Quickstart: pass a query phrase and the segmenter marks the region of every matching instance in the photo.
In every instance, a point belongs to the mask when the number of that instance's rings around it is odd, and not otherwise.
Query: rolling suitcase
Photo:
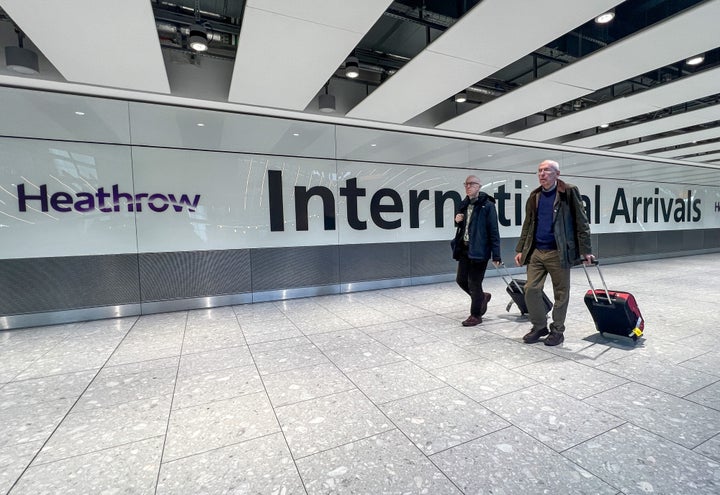
[[[590,312],[599,333],[605,338],[608,334],[629,338],[636,342],[638,338],[643,335],[644,327],[644,321],[634,296],[628,292],[608,290],[597,261],[594,261],[604,289],[595,289],[585,264],[582,265],[589,283],[590,287],[585,296],[584,301]]]
[[[500,265],[505,272],[501,271],[499,267],[496,267],[506,285],[507,285],[506,290],[511,297],[511,301],[507,305],[505,310],[509,312],[513,304],[516,304],[522,315],[529,313],[525,301],[525,288],[526,280],[513,278],[506,266],[502,262]],[[543,291],[543,302],[545,303],[546,313],[548,313],[554,305]],[[506,278],[506,273],[509,278],[509,282]]]

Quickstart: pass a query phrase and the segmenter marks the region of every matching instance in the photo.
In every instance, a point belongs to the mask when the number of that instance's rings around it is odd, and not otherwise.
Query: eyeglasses
[[[548,169],[543,168],[545,169],[539,169],[537,173],[538,173],[538,175],[545,173],[546,174],[551,174],[555,172],[555,170],[551,168],[546,168]]]
[[[468,187],[477,185],[481,185],[477,182],[464,182],[463,185],[464,187]]]

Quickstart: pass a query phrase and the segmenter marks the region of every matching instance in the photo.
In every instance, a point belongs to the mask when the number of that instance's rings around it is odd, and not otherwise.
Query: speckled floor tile
[[[405,361],[404,357],[378,342],[374,341],[370,343],[348,346],[331,349],[324,351],[328,358],[339,368],[346,373],[369,368],[400,361]]]
[[[696,451],[695,452],[706,456],[716,461],[720,462],[720,433],[692,450]]]
[[[355,385],[332,364],[328,363],[266,375],[262,379],[271,401],[275,407],[324,396],[355,389]]]
[[[548,346],[542,346],[518,345],[518,343],[507,339],[493,339],[479,345],[466,347],[466,349],[486,359],[511,369],[528,364],[540,362],[545,360],[552,359],[555,355],[542,350]]]
[[[335,330],[328,332],[309,335],[310,340],[319,348],[324,351],[328,351],[332,349],[350,346],[358,346],[378,343],[369,335],[361,330],[353,328],[354,329],[347,329]]]
[[[276,408],[276,412],[286,439],[295,459],[332,448],[394,428],[382,412],[358,391],[352,390]]]
[[[625,378],[630,378],[634,381],[681,397],[696,391],[718,380],[717,376],[675,365],[669,362],[655,359],[649,359],[645,356],[634,355],[599,366],[598,368]]]
[[[627,424],[601,435],[565,452],[564,455],[584,468],[621,489],[624,495],[642,495],[650,493],[708,495],[720,493],[720,464],[635,426]]]
[[[44,464],[33,463],[11,493],[18,495],[28,495],[62,493],[85,493],[89,494],[110,493],[133,495],[138,494],[154,495],[159,463],[162,451],[163,436],[148,439]]]
[[[550,447],[559,452],[604,432],[623,423],[624,419],[610,414],[545,386],[538,385],[482,402],[484,406]]]
[[[618,490],[609,485],[600,478],[575,464],[518,429],[511,427],[487,435],[472,441],[433,455],[431,459],[466,494],[508,494],[597,495],[616,495]]]
[[[720,411],[720,382],[717,382],[710,385],[688,395],[684,398],[714,409]]]
[[[688,360],[679,363],[680,366],[713,375],[720,378],[720,352],[716,351],[710,351]]]
[[[0,409],[0,448],[6,447],[21,443],[41,441],[46,439],[63,419],[74,403],[74,399],[59,399],[46,402],[39,402]]]
[[[169,423],[163,461],[169,461],[255,438],[279,431],[279,427],[271,406],[264,392],[261,392],[172,411]]]
[[[587,366],[598,366],[609,363],[632,354],[634,348],[615,344],[611,341],[606,341],[595,332],[582,339],[567,339],[561,346],[549,347],[545,350],[566,358],[575,360]]]
[[[433,369],[479,359],[478,355],[465,349],[445,341],[436,341],[404,348],[400,351],[402,355],[419,366],[425,369]]]
[[[200,374],[229,368],[233,368],[252,365],[253,361],[248,346],[244,346],[231,347],[202,352],[191,354],[186,353],[181,356],[178,373],[181,376],[192,374]]]
[[[215,494],[235,493],[240,494],[306,494],[295,465],[281,434],[276,433],[168,462],[162,464],[156,495]]]
[[[52,350],[36,360],[14,379],[19,380],[84,371],[97,370],[105,364],[113,353],[118,342],[85,341],[81,339],[74,341],[64,341]]]
[[[629,383],[619,387],[586,399],[587,403],[621,417],[634,424],[688,448],[693,448],[720,432],[720,411],[709,408],[636,383]]]
[[[179,378],[176,385],[173,400],[173,409],[179,409],[215,401],[223,400],[263,391],[263,387],[257,370],[254,365],[235,368],[230,368],[197,374],[186,374]]]
[[[77,399],[96,375],[96,371],[78,372],[31,379],[12,382],[0,387],[0,410],[15,407],[62,399]]]
[[[433,371],[433,374],[451,386],[479,402],[500,395],[519,390],[537,383],[537,382],[518,373],[481,358],[469,362],[445,367]]]
[[[124,403],[109,407],[69,413],[47,442],[36,459],[36,463],[45,463],[85,454],[165,434],[170,406],[170,396],[150,399]]]
[[[417,366],[407,361],[402,361],[349,373],[348,376],[374,403],[378,404],[405,397],[430,390],[445,387],[445,383],[430,374]]]
[[[302,344],[302,345],[285,348],[276,349],[268,351],[253,353],[254,360],[261,375],[280,372],[309,366],[328,363],[328,359],[316,346],[309,344]]]
[[[74,412],[96,408],[109,407],[128,402],[165,396],[172,394],[177,372],[177,368],[168,367],[120,375],[116,373],[105,374],[102,370],[75,405],[73,411]]]
[[[309,495],[322,494],[426,494],[438,495],[453,494],[461,495],[456,487],[405,438],[396,429],[329,450],[298,460],[297,464]]]
[[[507,427],[509,423],[476,402],[451,388],[447,387],[426,392],[384,404],[379,407],[415,445],[429,455],[474,439],[500,429]]]
[[[437,337],[418,329],[405,325],[401,327],[378,331],[368,332],[371,337],[379,342],[396,351],[416,345],[430,342],[437,341]]]
[[[0,493],[8,493],[11,487],[20,476],[42,446],[43,440],[10,445],[5,447],[0,447]]]
[[[628,382],[626,379],[601,371],[594,367],[584,365],[576,361],[557,357],[552,359],[539,362],[516,368],[514,370],[545,385],[578,399],[583,399],[600,392],[611,389]]]

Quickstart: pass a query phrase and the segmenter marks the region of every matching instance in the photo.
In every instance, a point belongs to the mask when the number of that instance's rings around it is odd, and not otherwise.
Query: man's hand
[[[592,264],[595,259],[595,256],[591,254],[587,254],[583,256],[584,259],[583,264],[588,265]]]
[[[455,221],[456,223],[460,223],[462,222],[464,218],[464,214],[460,213],[457,213],[455,217]]]
[[[522,253],[517,253],[515,257],[514,258],[515,262],[517,266],[520,266],[521,264]]]

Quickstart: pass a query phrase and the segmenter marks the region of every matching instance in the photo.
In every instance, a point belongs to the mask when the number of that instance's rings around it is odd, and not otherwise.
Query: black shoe
[[[488,308],[488,304],[491,299],[492,295],[491,293],[483,293],[483,300],[481,306],[480,314],[481,316],[485,314],[486,313]]]
[[[562,332],[551,332],[547,338],[545,339],[544,344],[547,346],[555,346],[561,344],[564,340],[564,336]]]
[[[472,315],[470,315],[467,319],[462,322],[462,326],[468,327],[473,326],[475,326],[483,322],[481,317],[476,317]]]
[[[530,344],[538,342],[540,338],[549,334],[550,333],[547,327],[540,329],[532,330],[523,337],[523,341],[528,344]]]

